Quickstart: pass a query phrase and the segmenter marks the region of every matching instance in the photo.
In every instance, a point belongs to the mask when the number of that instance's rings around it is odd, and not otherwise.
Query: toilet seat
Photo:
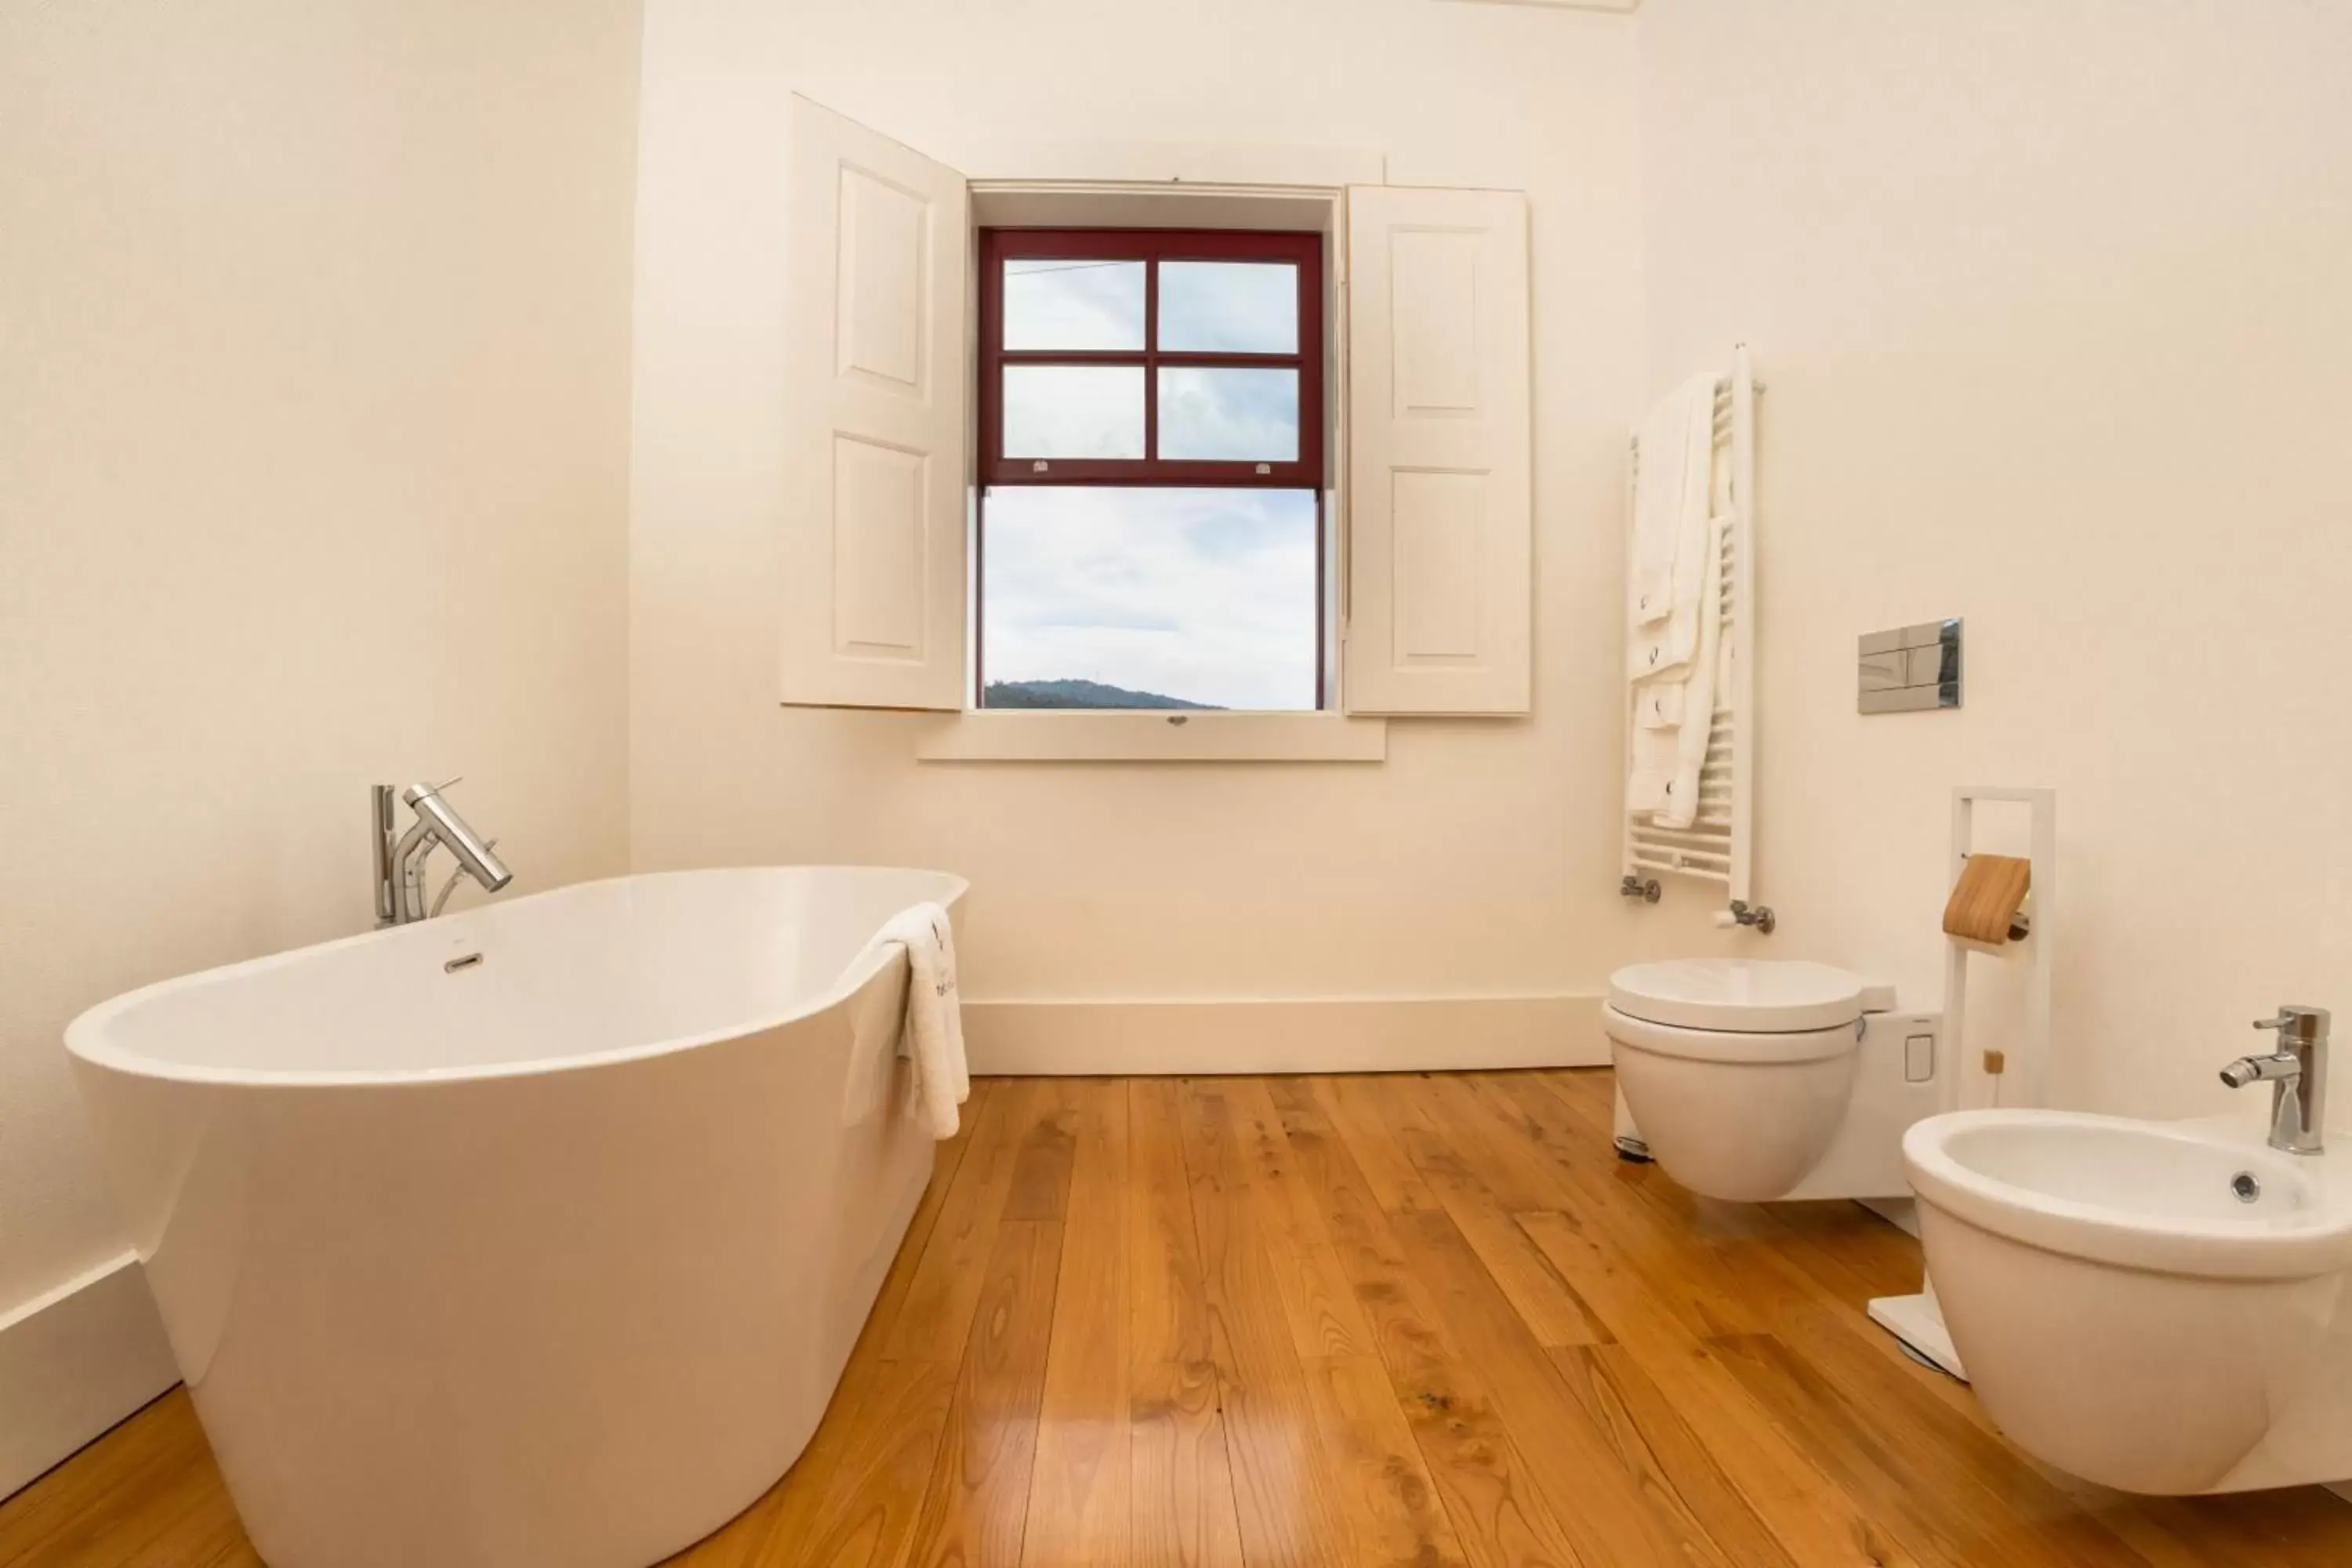
[[[1721,1036],[1795,1034],[1849,1026],[1862,1016],[1874,989],[1848,971],[1810,961],[1738,959],[1680,959],[1632,965],[1614,972],[1610,980],[1609,1005],[1626,1018],[1676,1030],[1701,1031]]]
[[[1653,1023],[1611,1007],[1604,1014],[1604,1030],[1613,1041],[1658,1055],[1687,1060],[1763,1065],[1814,1061],[1843,1056],[1856,1049],[1858,1035],[1856,1025],[1851,1022],[1817,1029],[1765,1032],[1703,1030]]]

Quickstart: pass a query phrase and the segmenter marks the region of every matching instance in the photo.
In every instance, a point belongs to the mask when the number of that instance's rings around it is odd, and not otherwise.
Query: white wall
[[[2352,547],[2344,453],[2352,403],[2352,7],[2284,0],[2152,5],[2138,0],[2006,0],[1897,7],[1855,0],[1649,0],[1638,19],[1650,385],[1659,390],[1734,337],[1749,340],[1769,388],[1762,412],[1760,884],[1785,922],[1778,942],[1936,987],[1948,786],[1958,781],[2053,784],[2060,792],[2064,910],[2053,1096],[2063,1103],[2157,1115],[2227,1108],[2214,1068],[2258,1042],[2246,1022],[2284,999],[2352,1008],[2352,795],[2342,606]],[[1955,614],[1967,616],[1968,704],[1960,712],[1861,719],[1853,709],[1856,633]]]
[[[1632,29],[1625,18],[1414,0],[1213,1],[1175,9],[1122,0],[1049,0],[1006,12],[937,0],[797,7],[747,0],[655,0],[648,7],[638,216],[637,384],[632,584],[632,848],[640,866],[838,858],[943,865],[973,879],[965,938],[970,990],[982,998],[1591,994],[1630,939],[1615,879],[1617,588],[1624,436],[1640,372]],[[798,90],[952,164],[999,177],[1004,143],[1204,143],[1357,149],[1385,155],[1391,182],[1514,186],[1530,193],[1533,227],[1538,632],[1536,715],[1530,722],[1396,722],[1385,765],[917,764],[906,715],[781,709],[776,700],[776,518],[789,479],[781,461],[787,91]]]
[[[463,772],[458,802],[532,889],[622,869],[625,860],[625,496],[629,287],[637,11],[632,0],[470,6],[460,0],[215,0],[184,5],[111,1],[0,9],[0,1314],[115,1255],[125,1244],[86,1145],[59,1034],[72,1014],[130,985],[369,926],[366,784]]]

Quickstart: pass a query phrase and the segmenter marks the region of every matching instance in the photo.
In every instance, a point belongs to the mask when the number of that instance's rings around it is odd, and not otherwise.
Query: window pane
[[[1159,348],[1174,351],[1296,353],[1298,350],[1298,276],[1294,263],[1167,261],[1160,266]]]
[[[1296,461],[1298,455],[1299,392],[1297,370],[1283,369],[1177,366],[1162,365],[1159,372],[1160,455],[1162,458],[1253,461]]]
[[[986,707],[1207,707],[1249,710],[1312,710],[1317,706],[1318,563],[1314,491],[1097,487],[993,487],[984,494],[981,622]]]
[[[1140,458],[1145,456],[1144,373],[1140,365],[1088,366],[1016,364],[1004,366],[1003,386],[1003,455],[1010,458]]]
[[[1003,346],[1010,350],[1141,350],[1144,346],[1145,262],[1038,258],[1004,260]]]

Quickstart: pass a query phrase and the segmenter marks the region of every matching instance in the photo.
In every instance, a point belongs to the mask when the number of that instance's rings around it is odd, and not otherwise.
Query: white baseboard
[[[10,1495],[180,1380],[179,1372],[136,1257],[127,1252],[0,1318],[0,1497]]]
[[[1607,1065],[1611,1053],[1601,1026],[1601,997],[1580,995],[1171,1001],[967,1001],[961,1009],[971,1069],[989,1076],[1189,1075],[1470,1069]]]

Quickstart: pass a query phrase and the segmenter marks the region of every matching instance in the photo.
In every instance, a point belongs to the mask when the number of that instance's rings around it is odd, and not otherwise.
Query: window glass
[[[1033,258],[1005,259],[1003,295],[1003,347],[1014,351],[1141,351],[1144,346],[1146,264],[1139,260],[1097,260]]]
[[[1068,365],[1016,363],[1004,366],[1003,380],[1003,454],[1009,458],[1142,458],[1145,455],[1144,370],[1140,365]]]
[[[1295,462],[1298,455],[1299,373],[1292,369],[1161,365],[1159,370],[1159,454],[1168,459]]]
[[[1298,352],[1298,268],[1292,263],[1171,261],[1160,263],[1158,347],[1167,351],[1290,353]]]
[[[1013,486],[989,488],[982,501],[982,707],[1314,710],[1318,705],[1318,500],[1313,490]]]

